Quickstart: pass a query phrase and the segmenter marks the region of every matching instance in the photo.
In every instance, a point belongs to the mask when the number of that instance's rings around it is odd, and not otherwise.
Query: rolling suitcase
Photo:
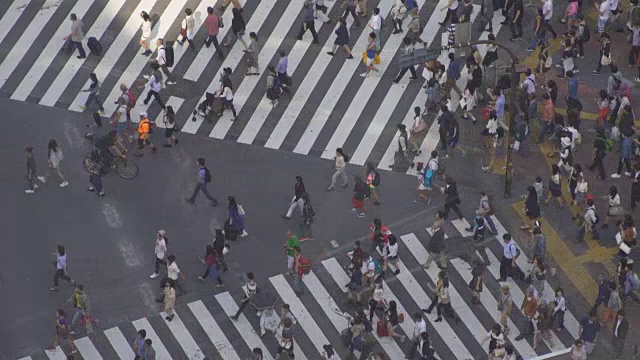
[[[87,45],[92,54],[97,55],[95,56],[100,56],[102,52],[102,46],[98,40],[94,37],[89,37],[87,41]]]

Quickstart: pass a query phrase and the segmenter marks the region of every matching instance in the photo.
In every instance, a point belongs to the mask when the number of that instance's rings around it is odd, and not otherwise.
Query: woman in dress
[[[545,266],[543,261],[539,256],[535,256],[533,260],[532,280],[532,284],[537,293],[538,304],[542,304],[545,303],[544,298],[544,293],[546,277],[546,271]]]
[[[61,181],[59,185],[61,187],[65,187],[69,185],[65,178],[60,169],[60,163],[63,159],[63,154],[61,149],[55,140],[51,139],[48,144],[48,169],[44,176],[38,176],[39,180],[46,184],[52,171],[57,174]]]
[[[172,321],[175,315],[173,311],[174,311],[176,296],[176,292],[174,286],[174,282],[172,279],[168,279],[165,281],[164,296],[164,311],[166,315],[165,319],[170,322]]]
[[[482,61],[482,66],[484,67],[484,71],[496,61],[498,60],[498,52],[497,54],[498,49],[496,45],[492,44],[488,44],[486,48],[486,53],[484,58]],[[496,41],[495,35],[493,34],[489,34],[488,36],[488,40],[492,41]]]
[[[148,13],[142,10],[141,15],[143,22],[141,26],[142,32],[141,38],[139,42],[144,50],[141,55],[148,56],[152,54],[150,47],[151,30],[152,26],[150,19],[150,17]]]
[[[349,48],[349,43],[350,37],[345,18],[340,18],[339,23],[339,27],[335,30],[336,38],[334,42],[334,45],[331,51],[327,52],[330,56],[334,56],[339,47],[343,47],[347,53],[347,59],[353,59],[352,51],[350,47]]]
[[[163,116],[163,122],[165,126],[165,133],[166,143],[162,146],[169,148],[179,143],[179,141],[175,135],[175,114],[172,106],[167,106]]]
[[[521,226],[521,230],[533,230],[533,224],[540,216],[540,207],[539,203],[538,194],[534,186],[531,185],[527,187],[527,196],[525,202],[525,213],[528,219],[528,223]]]
[[[242,238],[248,235],[245,229],[244,218],[245,213],[243,207],[237,204],[236,199],[232,196],[228,196],[228,217],[230,224]]]
[[[77,353],[77,350],[70,336],[70,331],[68,322],[66,318],[66,312],[62,309],[58,309],[56,315],[56,335],[54,343],[47,350],[54,350],[60,345],[61,339],[67,340],[71,348],[71,354]]]
[[[399,320],[398,315],[397,306],[396,302],[392,300],[389,303],[384,315],[386,323],[389,336],[395,337],[400,339],[401,344],[406,339],[405,335],[398,334],[395,330],[396,330],[399,324]]]
[[[543,204],[548,205],[552,197],[556,200],[561,209],[564,205],[562,197],[562,192],[560,180],[560,167],[556,164],[552,164],[552,175],[549,181],[549,194],[547,198]]]
[[[624,215],[624,210],[622,206],[621,207],[621,202],[620,195],[616,186],[611,186],[609,189],[609,194],[603,198],[608,202],[608,210],[604,222],[600,228],[604,229],[608,228],[609,224],[608,224],[610,217],[620,216]]]

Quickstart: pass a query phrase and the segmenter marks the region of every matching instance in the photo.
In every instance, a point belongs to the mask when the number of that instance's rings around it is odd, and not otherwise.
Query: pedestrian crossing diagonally
[[[209,2],[194,0],[86,0],[74,2],[63,0],[16,0],[0,16],[0,48],[7,56],[0,59],[0,96],[78,111],[87,98],[88,76],[93,71],[101,82],[100,95],[108,117],[115,109],[121,83],[131,87],[138,98],[146,96],[143,75],[147,74],[149,57],[140,56],[141,11],[149,12],[153,20],[151,49],[156,50],[155,39],[177,40],[185,7],[192,7],[196,21],[195,50],[173,43],[175,63],[171,69],[178,84],[163,88],[160,95],[165,99],[173,98],[181,132],[330,159],[336,147],[343,147],[357,166],[371,161],[386,170],[393,162],[393,154],[397,148],[396,117],[404,117],[402,123],[410,124],[414,106],[424,106],[423,81],[410,81],[406,76],[397,84],[390,84],[398,69],[396,59],[402,51],[403,34],[392,34],[390,15],[393,0],[370,1],[370,7],[377,6],[386,22],[381,31],[382,45],[380,70],[366,78],[359,77],[364,68],[359,54],[366,48],[369,29],[366,19],[360,19],[361,27],[354,26],[352,17],[347,19],[354,59],[349,61],[341,48],[335,56],[328,55],[336,38],[336,20],[343,11],[339,0],[326,3],[331,24],[316,19],[320,45],[311,45],[311,36],[307,33],[300,42],[295,39],[303,10],[303,1],[265,0],[258,2],[241,2],[245,7],[246,32],[258,33],[260,76],[243,76],[247,66],[242,44],[236,41],[226,48],[224,59],[215,56],[215,49],[202,46],[207,34],[204,22]],[[192,117],[192,112],[209,92],[215,92],[219,85],[217,72],[226,67],[233,68],[232,78],[238,119],[234,122],[229,111],[211,122],[200,116]],[[277,62],[280,49],[289,54],[289,75],[293,77],[292,98],[283,97],[275,109],[266,98],[266,66]],[[69,31],[71,12],[84,21],[86,36],[96,37],[102,43],[103,52],[100,56],[90,55],[85,59],[76,59],[77,52],[69,54],[60,50]],[[419,0],[422,29],[421,39],[433,48],[441,45],[439,40],[446,29],[440,26],[444,13],[435,9],[446,4],[446,0],[436,3]],[[438,144],[437,126],[430,127],[423,144],[423,156]],[[154,119],[162,112],[159,106],[138,101],[134,113],[147,112]],[[229,26],[224,26],[217,37],[220,42],[231,36]],[[221,14],[225,24],[231,24],[232,10],[228,8]],[[488,32],[472,31],[472,40],[487,38]],[[477,27],[479,7],[475,4],[471,26]],[[493,20],[495,32],[500,30],[502,17],[498,14]],[[444,53],[440,60],[448,62]],[[43,31],[54,35],[43,36]]]
[[[396,330],[397,335],[412,338],[417,313],[426,319],[430,342],[438,359],[478,359],[487,357],[487,344],[482,341],[499,318],[497,306],[502,284],[497,281],[499,262],[502,250],[497,240],[491,242],[486,251],[490,263],[483,276],[485,287],[479,294],[480,304],[472,303],[468,284],[471,279],[471,265],[463,257],[451,259],[447,273],[450,283],[451,304],[459,321],[445,316],[442,322],[436,322],[437,314],[428,314],[420,311],[430,305],[436,278],[440,270],[433,266],[426,269],[422,266],[430,255],[425,247],[430,237],[427,232],[403,234],[399,236],[398,275],[387,270],[383,280],[384,299],[397,302],[398,313],[404,313],[404,320]],[[131,344],[138,330],[145,330],[148,338],[152,340],[158,359],[179,359],[202,360],[206,358],[243,359],[250,357],[251,350],[257,347],[262,349],[266,359],[275,359],[278,346],[278,331],[273,332],[260,319],[251,303],[235,321],[230,318],[238,309],[243,294],[234,290],[220,292],[213,297],[184,304],[178,299],[173,322],[166,321],[164,311],[153,315],[75,339],[74,344],[84,359],[130,359],[133,354]],[[288,304],[295,319],[294,332],[294,353],[298,359],[318,359],[323,350],[323,345],[332,344],[340,358],[345,359],[350,351],[342,344],[341,333],[349,326],[346,314],[355,315],[355,306],[346,294],[349,277],[347,273],[349,258],[341,255],[314,263],[312,271],[297,284],[286,275],[276,275],[259,284],[261,291],[277,295],[276,310],[284,303]],[[519,306],[524,296],[525,285],[508,279],[514,302],[514,310],[508,320],[510,331],[506,339],[525,360],[570,347],[578,334],[578,325],[570,311],[565,314],[565,329],[534,345],[531,336],[515,341],[524,327]],[[386,353],[390,359],[400,359],[410,354],[411,341],[389,336],[380,336],[375,332],[379,314],[373,314],[373,348]],[[463,220],[455,220],[452,228],[446,228],[448,242],[456,242],[471,235],[463,229],[469,224]],[[64,343],[57,349],[42,351],[48,359],[64,359],[70,348]],[[531,266],[524,253],[518,263],[527,272]],[[506,231],[497,219],[492,216],[500,235]],[[547,301],[551,301],[552,294],[546,293],[541,296]],[[363,295],[362,302],[368,303],[368,295]],[[31,356],[37,358],[43,354],[20,354]]]

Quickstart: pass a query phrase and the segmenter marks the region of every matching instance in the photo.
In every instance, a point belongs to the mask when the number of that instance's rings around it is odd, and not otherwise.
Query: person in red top
[[[202,276],[198,277],[200,280],[204,280],[211,274],[217,281],[216,287],[220,288],[224,285],[220,275],[218,267],[218,262],[216,257],[216,253],[212,245],[206,245],[206,253],[204,258],[200,259],[205,263],[206,267],[205,273]]]
[[[369,227],[372,232],[370,236],[372,243],[372,251],[377,247],[381,252],[388,243],[389,236],[391,233],[386,225],[382,224],[381,220],[376,218],[373,222]]]
[[[220,18],[215,12],[213,7],[208,7],[207,10],[208,15],[205,20],[205,24],[208,32],[208,36],[205,42],[205,46],[208,48],[212,42],[214,46],[218,55],[222,58],[224,55],[220,46],[217,36],[219,32],[220,28],[219,24],[220,22]]]

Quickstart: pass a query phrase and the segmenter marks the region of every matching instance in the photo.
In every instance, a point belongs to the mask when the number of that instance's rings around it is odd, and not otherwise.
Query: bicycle
[[[137,164],[133,160],[123,157],[116,156],[112,161],[111,166],[105,170],[105,174],[114,169],[120,177],[124,179],[132,179],[137,176],[139,169]],[[101,161],[96,159],[101,159],[100,150],[95,150],[90,154],[85,156],[83,160],[83,166],[87,172],[92,173],[92,170],[101,167]]]

